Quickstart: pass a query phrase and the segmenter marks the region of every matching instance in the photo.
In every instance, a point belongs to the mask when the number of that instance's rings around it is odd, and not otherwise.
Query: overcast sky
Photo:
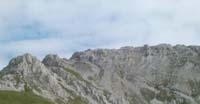
[[[138,46],[146,44],[153,45],[163,43],[193,45],[200,45],[200,0],[0,0],[0,69],[6,65],[11,58],[28,52],[42,59],[46,54],[51,53],[57,54],[63,57],[70,57],[73,52],[84,50],[90,48],[118,48],[122,46]]]

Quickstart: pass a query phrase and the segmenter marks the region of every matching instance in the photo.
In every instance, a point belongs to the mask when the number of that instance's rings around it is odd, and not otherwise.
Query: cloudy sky
[[[74,52],[84,50],[90,48],[118,48],[125,45],[134,46],[139,46],[145,44],[149,44],[153,45],[163,43],[193,45],[200,45],[200,0],[0,0],[0,69],[6,65],[11,58],[28,52],[40,58],[49,53],[54,53],[64,57],[69,57]]]

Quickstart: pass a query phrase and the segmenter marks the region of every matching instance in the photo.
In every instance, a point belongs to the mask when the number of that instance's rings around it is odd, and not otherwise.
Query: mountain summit
[[[40,98],[40,101],[45,103],[33,103],[36,104],[100,104],[200,104],[200,46],[188,46],[180,45],[172,46],[168,44],[161,44],[156,46],[151,46],[145,45],[142,47],[123,47],[119,49],[101,49],[89,50],[74,53],[70,59],[61,58],[57,55],[49,54],[41,61],[30,54],[25,54],[12,59],[9,63],[0,73],[0,97],[11,93],[10,97],[17,94],[14,93],[22,94],[27,94],[35,97],[29,97],[37,99]],[[0,98],[0,103],[4,100]],[[7,104],[15,104],[13,103],[4,103]]]

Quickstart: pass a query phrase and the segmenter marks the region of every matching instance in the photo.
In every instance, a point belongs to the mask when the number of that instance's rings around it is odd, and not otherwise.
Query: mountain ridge
[[[41,61],[34,56],[28,53],[17,57],[11,60],[8,65],[0,73],[1,77],[0,82],[0,91],[15,91],[19,92],[26,91],[30,91],[35,94],[48,99],[56,104],[199,104],[200,102],[200,46],[192,46],[178,45],[174,46],[167,44],[159,44],[161,45],[151,46],[145,45],[142,47],[136,47],[126,46],[119,49],[89,49],[82,52],[75,52],[70,59],[61,58],[57,55],[49,54]]]

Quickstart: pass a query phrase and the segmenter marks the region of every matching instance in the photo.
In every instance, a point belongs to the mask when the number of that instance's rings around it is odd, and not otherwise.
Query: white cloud
[[[182,44],[196,44],[200,45],[200,34],[200,15],[199,10],[200,0],[83,0],[11,0],[0,0],[0,46],[1,64],[8,60],[11,56],[15,56],[26,52],[30,52],[40,57],[48,53],[55,53],[70,57],[69,56],[74,51],[90,48],[106,47],[107,48],[118,48],[123,45],[130,45],[137,46],[145,44],[157,44],[161,43]],[[43,38],[37,38],[37,35],[30,39],[24,38],[24,35],[32,35],[37,34],[37,29],[34,30],[34,23],[37,23],[42,29],[38,32],[42,31],[41,35],[48,35]],[[24,31],[31,31],[24,27],[27,25],[33,25],[33,33],[25,32],[25,34],[21,35]],[[12,36],[20,39],[13,39]]]

